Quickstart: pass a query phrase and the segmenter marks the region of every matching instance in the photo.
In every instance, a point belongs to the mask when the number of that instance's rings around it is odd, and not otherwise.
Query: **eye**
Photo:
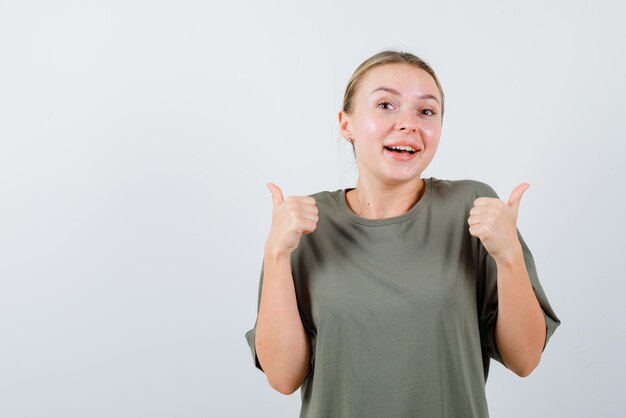
[[[390,106],[392,105],[388,102],[383,102],[385,101],[378,103],[378,107],[379,107],[384,106],[382,108],[387,110],[388,109],[390,108],[384,107],[385,106]]]
[[[430,109],[424,109],[423,112],[430,112],[430,114],[425,114],[428,116],[434,116],[436,113]]]

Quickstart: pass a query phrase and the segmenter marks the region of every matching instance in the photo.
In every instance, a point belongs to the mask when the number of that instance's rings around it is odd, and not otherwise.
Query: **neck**
[[[421,198],[425,189],[425,183],[423,179],[419,178],[415,180],[404,184],[391,186],[389,185],[378,185],[359,179],[356,188],[348,192],[346,196],[350,207],[358,216],[369,219],[382,219],[399,216],[410,210]]]

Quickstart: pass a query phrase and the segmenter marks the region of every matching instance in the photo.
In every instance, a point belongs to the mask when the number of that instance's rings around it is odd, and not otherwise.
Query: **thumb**
[[[273,209],[275,210],[278,206],[284,202],[284,199],[283,194],[281,190],[278,186],[273,183],[267,183],[267,185],[266,185],[272,194]]]
[[[522,196],[527,189],[529,188],[529,184],[527,183],[522,183],[513,190],[511,194],[507,203],[507,205],[512,207],[516,210],[518,210],[521,200]]]

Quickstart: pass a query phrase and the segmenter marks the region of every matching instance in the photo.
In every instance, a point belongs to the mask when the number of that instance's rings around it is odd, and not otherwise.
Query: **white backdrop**
[[[434,66],[448,99],[438,154],[422,176],[449,179],[473,178],[490,184],[504,201],[521,181],[531,184],[521,202],[518,226],[534,255],[541,283],[562,324],[553,336],[536,371],[523,380],[493,361],[486,389],[492,417],[619,417],[626,408],[624,396],[626,337],[624,298],[624,162],[626,117],[626,7],[622,1],[428,2],[411,1],[273,2],[127,1],[0,1],[0,417],[297,417],[301,392],[286,396],[274,391],[254,365],[243,334],[254,325],[263,246],[271,223],[271,194],[264,184],[275,181],[288,197],[354,186],[356,172],[350,149],[339,135],[336,118],[347,80],[360,61],[385,48],[412,51]]]

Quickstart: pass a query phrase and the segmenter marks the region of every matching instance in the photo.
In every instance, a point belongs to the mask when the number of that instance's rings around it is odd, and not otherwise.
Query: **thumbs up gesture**
[[[481,197],[475,199],[473,207],[470,211],[468,221],[470,234],[479,238],[489,254],[497,260],[511,260],[521,248],[517,233],[517,220],[519,207],[522,195],[530,186],[526,183],[522,183],[513,190],[507,203],[497,198]]]
[[[276,185],[268,182],[267,186],[272,194],[273,207],[272,216],[272,225],[266,243],[266,251],[270,251],[273,254],[289,254],[297,248],[302,234],[308,234],[313,232],[316,228],[318,217],[318,211],[315,198],[308,196],[290,196],[285,200],[281,189]]]

